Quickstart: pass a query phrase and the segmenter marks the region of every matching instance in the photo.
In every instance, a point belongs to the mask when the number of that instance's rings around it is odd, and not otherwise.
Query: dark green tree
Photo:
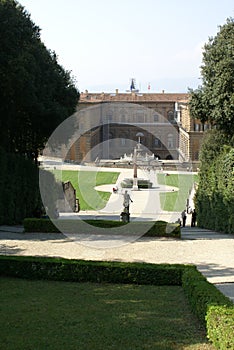
[[[38,151],[43,148],[45,143],[50,135],[59,124],[74,112],[79,98],[79,93],[76,88],[70,72],[66,71],[62,66],[58,64],[57,57],[55,53],[48,50],[41,41],[40,36],[40,29],[32,22],[28,13],[16,0],[0,0],[0,119],[0,132],[1,146],[9,152],[18,153],[37,159]]]
[[[208,121],[218,129],[224,132],[229,136],[233,136],[234,124],[234,21],[231,17],[224,25],[219,28],[219,31],[215,37],[210,38],[204,48],[203,59],[203,64],[201,68],[202,81],[203,85],[196,90],[190,90],[191,96],[189,107],[192,116],[198,118],[203,122]]]

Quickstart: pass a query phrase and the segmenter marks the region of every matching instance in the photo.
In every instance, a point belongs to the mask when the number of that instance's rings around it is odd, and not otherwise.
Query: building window
[[[157,148],[161,148],[161,141],[157,138],[155,138],[154,141],[154,146]]]
[[[200,131],[200,124],[196,123],[194,125],[194,131]]]
[[[174,121],[175,117],[174,119],[174,112],[172,111],[170,111],[167,113],[168,117],[169,122],[170,121]]]
[[[138,110],[136,114],[136,122],[140,122],[138,123],[143,122],[144,122],[144,111],[140,110]]]
[[[168,134],[168,148],[170,149],[174,147],[174,143],[173,136],[172,134]]]
[[[159,120],[159,116],[156,112],[153,116],[154,122],[158,122]]]
[[[120,138],[120,146],[126,146],[127,144],[127,134],[123,133]]]

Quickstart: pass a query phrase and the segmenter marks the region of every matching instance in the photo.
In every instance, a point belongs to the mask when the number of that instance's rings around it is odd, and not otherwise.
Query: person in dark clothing
[[[196,210],[194,209],[192,213],[191,223],[191,227],[195,227],[196,223]]]
[[[183,210],[181,214],[183,227],[185,227],[187,217],[186,210]]]

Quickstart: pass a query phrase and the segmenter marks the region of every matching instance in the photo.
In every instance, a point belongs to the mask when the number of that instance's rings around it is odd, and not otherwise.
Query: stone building
[[[74,141],[65,159],[77,162],[92,162],[98,159],[117,159],[130,152],[133,148],[137,141],[137,135],[141,132],[141,142],[147,152],[154,154],[155,158],[163,160],[174,160],[184,162],[197,162],[203,135],[203,127],[199,120],[194,120],[189,116],[188,103],[189,95],[185,93],[141,93],[137,92],[119,93],[117,89],[114,93],[90,93],[87,91],[81,94],[77,109],[77,115],[79,132],[79,136]]]
[[[191,118],[188,107],[188,100],[180,102],[179,106],[179,110],[177,120],[179,127],[179,160],[182,162],[191,162],[196,163],[199,159],[199,153],[204,135],[204,131],[208,130],[210,127],[209,123],[202,124],[200,120]]]

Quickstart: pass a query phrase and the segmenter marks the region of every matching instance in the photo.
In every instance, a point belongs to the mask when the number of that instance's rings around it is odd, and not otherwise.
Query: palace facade
[[[154,154],[155,158],[163,160],[175,160],[184,163],[188,162],[197,163],[200,149],[205,129],[210,127],[207,125],[202,125],[200,121],[190,117],[188,106],[189,94],[183,93],[142,93],[136,92],[120,93],[117,89],[114,93],[90,93],[87,91],[81,93],[76,115],[80,131],[79,138],[75,139],[69,151],[66,156],[67,160],[78,162],[92,162],[98,159],[118,159],[123,156],[130,153],[140,136],[140,142],[147,152]]]

